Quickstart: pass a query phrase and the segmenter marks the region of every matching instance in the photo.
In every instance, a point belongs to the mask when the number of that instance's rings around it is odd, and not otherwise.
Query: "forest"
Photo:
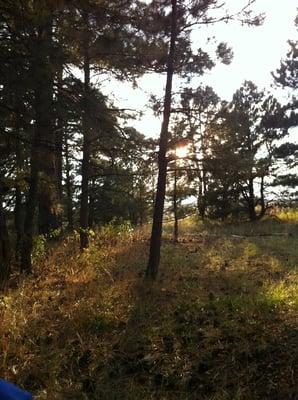
[[[212,86],[198,81],[222,64],[230,68],[236,55],[231,46],[212,33],[213,26],[233,25],[258,31],[266,21],[266,12],[256,12],[254,7],[260,0],[223,1],[205,0],[0,0],[0,377],[31,393],[34,399],[47,400],[81,399],[242,400],[296,400],[298,396],[297,320],[298,302],[298,133],[298,40],[288,37],[287,52],[271,70],[271,87],[261,87],[247,77],[229,100],[220,97]],[[112,94],[125,83],[137,89],[143,77],[150,77],[153,89],[157,79],[163,79],[162,97],[151,91],[146,109],[139,110],[120,105]],[[143,133],[134,123],[149,110],[160,122],[160,132]],[[206,27],[211,30],[207,43],[196,39]],[[298,29],[298,14],[288,22]]]

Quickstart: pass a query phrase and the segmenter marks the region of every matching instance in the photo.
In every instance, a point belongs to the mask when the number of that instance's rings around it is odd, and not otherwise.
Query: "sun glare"
[[[177,147],[175,151],[177,158],[184,158],[188,155],[189,151],[187,146],[179,146],[181,147]]]

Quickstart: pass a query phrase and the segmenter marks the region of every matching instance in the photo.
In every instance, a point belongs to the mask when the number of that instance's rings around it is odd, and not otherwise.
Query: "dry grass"
[[[148,249],[148,229],[140,230],[132,234],[108,230],[94,236],[91,248],[81,256],[78,251],[77,237],[67,238],[37,262],[34,273],[31,277],[19,279],[18,285],[0,295],[0,375],[33,392],[38,400],[73,399],[133,400],[165,399],[254,400],[297,400],[297,357],[297,268],[298,264],[297,221],[280,222],[268,220],[257,224],[229,225],[202,223],[189,219],[183,222],[180,243],[175,245],[170,242],[171,227],[166,227],[159,278],[153,285],[143,281]],[[248,232],[282,232],[290,232],[292,236],[239,238],[231,235],[243,235]]]

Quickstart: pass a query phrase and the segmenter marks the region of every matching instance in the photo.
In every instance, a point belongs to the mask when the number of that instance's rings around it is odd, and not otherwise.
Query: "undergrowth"
[[[221,224],[189,218],[182,223],[179,243],[175,245],[171,242],[172,226],[166,226],[158,281],[152,284],[143,281],[147,258],[149,231],[147,227],[133,231],[127,223],[119,227],[114,223],[92,234],[90,248],[82,254],[78,249],[78,234],[68,237],[42,254],[44,243],[39,247],[32,277],[21,277],[0,295],[0,376],[13,382],[34,393],[36,399],[45,400],[86,399],[145,400],[149,399],[230,400],[297,400],[297,299],[297,267],[298,263],[297,220],[292,216],[290,221],[269,219],[252,224]],[[270,236],[257,236],[263,233],[283,234]]]

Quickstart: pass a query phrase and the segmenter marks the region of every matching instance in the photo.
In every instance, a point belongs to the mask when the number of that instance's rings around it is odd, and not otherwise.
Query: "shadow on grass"
[[[94,248],[82,258],[69,252],[66,260],[63,250],[54,257],[49,268],[18,289],[13,300],[7,297],[3,313],[5,326],[1,328],[2,339],[1,375],[34,392],[37,399],[109,399],[125,400],[152,399],[255,400],[260,399],[296,400],[295,373],[296,332],[293,300],[288,277],[297,260],[295,252],[291,253],[289,262],[285,264],[284,255],[274,246],[252,239],[232,239],[224,235],[213,236],[206,233],[197,238],[187,238],[176,246],[167,243],[163,247],[159,278],[153,285],[143,281],[147,249],[147,242],[116,243],[111,249]],[[288,237],[285,244],[290,247],[292,238]],[[62,259],[67,264],[63,267],[58,265]]]
[[[274,286],[277,280],[282,281],[288,271],[275,275],[279,261],[264,253],[261,259],[257,245],[248,241],[232,243],[218,239],[206,239],[203,244],[207,254],[203,257],[198,244],[191,241],[191,249],[184,244],[176,246],[164,245],[160,277],[153,286],[139,281],[131,288],[133,304],[130,315],[109,362],[109,372],[104,385],[108,389],[106,397],[102,387],[97,389],[93,398],[110,398],[136,399],[140,398],[151,399],[159,398],[176,399],[296,399],[295,377],[295,354],[296,330],[290,294],[276,291]]]
[[[257,239],[231,240],[220,234],[218,238],[208,235],[177,246],[164,245],[159,281],[151,288],[136,280],[131,288],[133,306],[124,329],[120,336],[109,363],[109,373],[103,385],[95,391],[95,397],[100,394],[104,398],[132,398],[231,399],[288,399],[295,398],[295,382],[294,378],[295,330],[290,302],[292,297],[277,288],[297,261],[294,252],[290,263],[284,265],[284,255],[277,252],[273,253]],[[144,267],[143,249],[136,250],[137,257],[125,249],[124,265],[133,265],[134,272]]]

